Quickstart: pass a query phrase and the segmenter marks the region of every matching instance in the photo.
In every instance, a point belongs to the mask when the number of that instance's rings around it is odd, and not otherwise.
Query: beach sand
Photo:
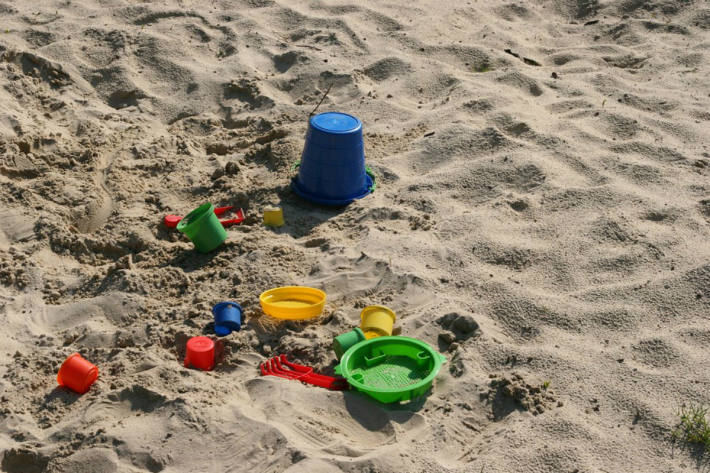
[[[486,472],[682,472],[708,468],[708,457],[671,439],[681,404],[710,402],[710,3],[690,0],[388,1],[182,0],[150,1],[67,0],[35,2],[2,0],[0,44],[0,470],[9,473],[62,472]],[[397,332],[429,343],[449,358],[427,399],[399,406],[383,406],[356,392],[336,392],[259,374],[259,363],[280,352],[325,374],[333,374],[332,337],[356,327],[363,306],[384,304],[397,312]],[[375,193],[342,209],[321,208],[296,197],[288,187],[303,146],[308,115],[332,85],[319,110],[352,113],[364,123],[367,162],[378,178]],[[209,255],[198,254],[184,236],[161,225],[164,214],[183,215],[204,202],[243,207],[248,220],[228,230],[227,244]],[[242,303],[247,318],[242,331],[221,339],[224,355],[213,372],[202,372],[181,366],[188,337],[213,334],[211,307],[223,299]],[[324,315],[313,323],[275,324],[262,314],[257,298],[261,292],[284,284],[324,288],[328,297]],[[100,368],[99,380],[82,396],[56,387],[56,373],[64,358],[77,351]],[[261,211],[270,204],[283,207],[286,225],[275,230],[261,225]]]

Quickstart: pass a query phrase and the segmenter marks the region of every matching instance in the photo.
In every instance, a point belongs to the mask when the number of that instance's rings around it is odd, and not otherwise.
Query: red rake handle
[[[347,382],[344,378],[337,378],[321,375],[307,375],[302,378],[298,379],[301,381],[313,385],[326,388],[330,390],[346,390],[349,386]]]

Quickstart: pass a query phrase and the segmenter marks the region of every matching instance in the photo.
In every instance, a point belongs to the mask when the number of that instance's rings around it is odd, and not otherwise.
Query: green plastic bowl
[[[383,403],[410,401],[425,394],[429,389],[446,358],[424,342],[413,338],[398,336],[383,336],[360,342],[348,349],[343,355],[339,365],[335,367],[335,373],[346,378],[351,387],[366,394]]]
[[[186,235],[193,243],[195,247],[199,252],[206,253],[215,249],[224,242],[227,236],[226,231],[214,212],[214,207],[211,203],[206,203],[189,213],[185,218],[181,219],[177,226],[177,230]]]

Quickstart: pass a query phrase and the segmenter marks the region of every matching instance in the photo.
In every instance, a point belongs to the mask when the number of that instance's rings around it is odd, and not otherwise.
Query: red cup
[[[68,388],[80,394],[86,393],[99,376],[98,368],[93,364],[85,359],[78,353],[74,353],[67,358],[60,367],[57,377],[58,384]]]
[[[186,347],[186,356],[184,362],[185,367],[191,366],[200,370],[209,371],[213,369],[215,362],[215,344],[213,340],[204,336],[200,336],[198,337],[193,337],[188,340]]]

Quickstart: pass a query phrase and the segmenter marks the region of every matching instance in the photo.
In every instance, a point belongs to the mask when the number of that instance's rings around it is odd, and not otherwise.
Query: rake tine
[[[269,366],[269,370],[272,375],[280,377],[287,377],[278,368],[275,363],[274,358],[272,358],[268,360]]]
[[[285,354],[280,356],[280,361],[287,366],[293,370],[300,373],[308,374],[313,372],[313,369],[309,367],[289,362]]]
[[[276,356],[273,360],[276,366],[277,366],[281,373],[292,379],[297,379],[304,375],[303,374],[289,369],[284,368],[281,364],[281,360],[277,357]]]
[[[287,372],[282,369],[278,363],[278,359],[276,357],[269,360],[271,371],[273,375],[289,379],[292,379],[292,376]]]
[[[283,369],[280,365],[277,357],[273,357],[260,364],[260,367],[262,375],[270,375],[287,379],[296,379],[292,372]]]
[[[291,369],[291,370],[301,374],[309,374],[313,373],[313,368],[301,365],[296,364],[288,361],[286,355],[281,355],[279,361]]]
[[[291,377],[277,369],[272,358],[266,361],[265,364],[267,366],[266,370],[266,374],[270,375],[284,378],[291,379]]]

